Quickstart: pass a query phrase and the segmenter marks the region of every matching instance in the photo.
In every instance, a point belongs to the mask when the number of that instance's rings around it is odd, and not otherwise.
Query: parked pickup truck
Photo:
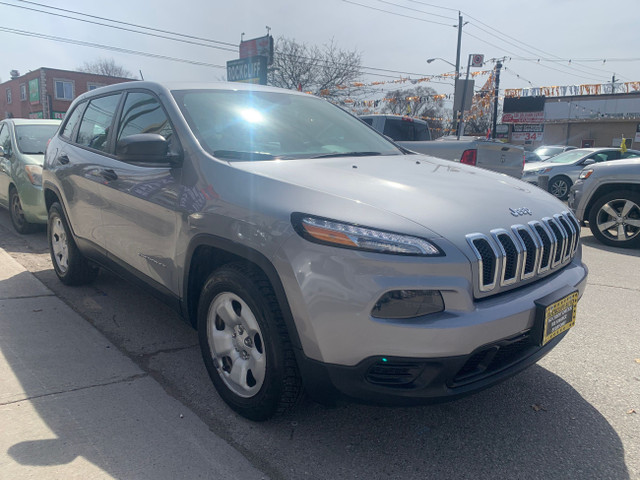
[[[359,118],[400,145],[412,151],[483,168],[506,174],[516,178],[521,178],[524,164],[524,151],[522,147],[491,140],[487,140],[475,137],[462,137],[458,140],[456,136],[446,136],[432,141],[428,126],[426,121],[406,116],[388,115],[366,115]]]

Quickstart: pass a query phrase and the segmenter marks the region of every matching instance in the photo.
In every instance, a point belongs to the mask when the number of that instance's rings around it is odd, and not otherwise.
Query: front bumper
[[[331,403],[342,397],[366,403],[386,405],[415,405],[446,402],[478,392],[501,382],[534,364],[554,348],[568,332],[563,333],[542,347],[536,344],[532,329],[519,335],[486,345],[467,355],[437,358],[371,357],[352,367],[324,364],[307,359],[299,363],[307,391],[312,398],[323,403]]]
[[[43,224],[47,223],[47,212],[44,199],[44,194],[41,186],[35,186],[28,182],[25,182],[18,187],[18,191],[24,215],[27,221],[31,223],[38,223]]]

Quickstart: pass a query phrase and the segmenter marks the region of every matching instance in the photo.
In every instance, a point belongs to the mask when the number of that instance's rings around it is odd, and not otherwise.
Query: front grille
[[[500,291],[507,287],[511,287],[559,269],[568,264],[578,249],[580,233],[579,225],[572,213],[566,211],[551,217],[546,217],[539,221],[533,221],[525,225],[513,225],[510,230],[502,229],[491,230],[488,235],[481,233],[468,234],[466,238],[477,259],[477,287],[482,297]]]

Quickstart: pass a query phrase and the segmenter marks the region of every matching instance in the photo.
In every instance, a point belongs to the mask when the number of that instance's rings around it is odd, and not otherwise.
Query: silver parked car
[[[591,231],[597,239],[606,245],[620,247],[640,247],[640,158],[619,161],[589,166],[582,171],[579,179],[572,187],[568,202],[578,218],[581,222],[588,222]]]
[[[573,146],[559,145],[544,145],[536,148],[533,152],[542,160],[546,160],[554,156],[564,152],[572,150],[578,148]]]
[[[229,406],[250,419],[263,420],[294,405],[303,388],[314,398],[327,403],[340,394],[370,402],[415,404],[455,398],[486,388],[528,367],[550,351],[576,322],[576,305],[586,285],[587,269],[581,259],[578,222],[559,200],[512,177],[405,151],[334,104],[303,93],[244,84],[159,84],[152,82],[128,82],[91,91],[75,99],[62,127],[47,148],[44,175],[45,198],[49,215],[47,235],[55,274],[66,284],[82,284],[94,279],[100,265],[148,287],[176,308],[198,331],[203,360],[215,387]]]
[[[577,180],[584,167],[597,163],[640,156],[640,151],[630,150],[622,153],[620,148],[583,148],[568,151],[557,155],[542,162],[525,165],[522,177],[524,181],[538,185],[540,181],[540,177],[544,175],[548,178],[548,191],[561,200],[565,200],[573,183]]]
[[[0,205],[9,209],[12,223],[17,232],[24,234],[34,231],[38,224],[46,224],[47,216],[42,189],[42,168],[45,150],[48,140],[52,138],[60,124],[60,120],[16,119],[5,119],[0,124]]]

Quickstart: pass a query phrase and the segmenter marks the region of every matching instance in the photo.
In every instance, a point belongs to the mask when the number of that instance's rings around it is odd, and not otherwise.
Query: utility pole
[[[497,119],[498,107],[499,91],[500,75],[500,71],[502,67],[502,63],[499,59],[496,64],[495,71],[495,76],[494,99],[493,117],[492,124],[492,139],[496,139],[496,131]]]
[[[457,84],[460,74],[460,65],[461,45],[463,22],[463,18],[460,11],[458,12],[459,18],[458,27],[458,32],[457,49],[455,70],[454,93],[457,86]],[[453,117],[453,128],[458,134],[459,120],[459,111],[454,108]],[[455,92],[454,95],[455,98]],[[454,103],[455,106],[455,100]]]
[[[616,79],[615,76],[615,72],[612,77],[611,86],[612,84],[612,89],[611,93],[614,94],[615,92],[615,83]]]

